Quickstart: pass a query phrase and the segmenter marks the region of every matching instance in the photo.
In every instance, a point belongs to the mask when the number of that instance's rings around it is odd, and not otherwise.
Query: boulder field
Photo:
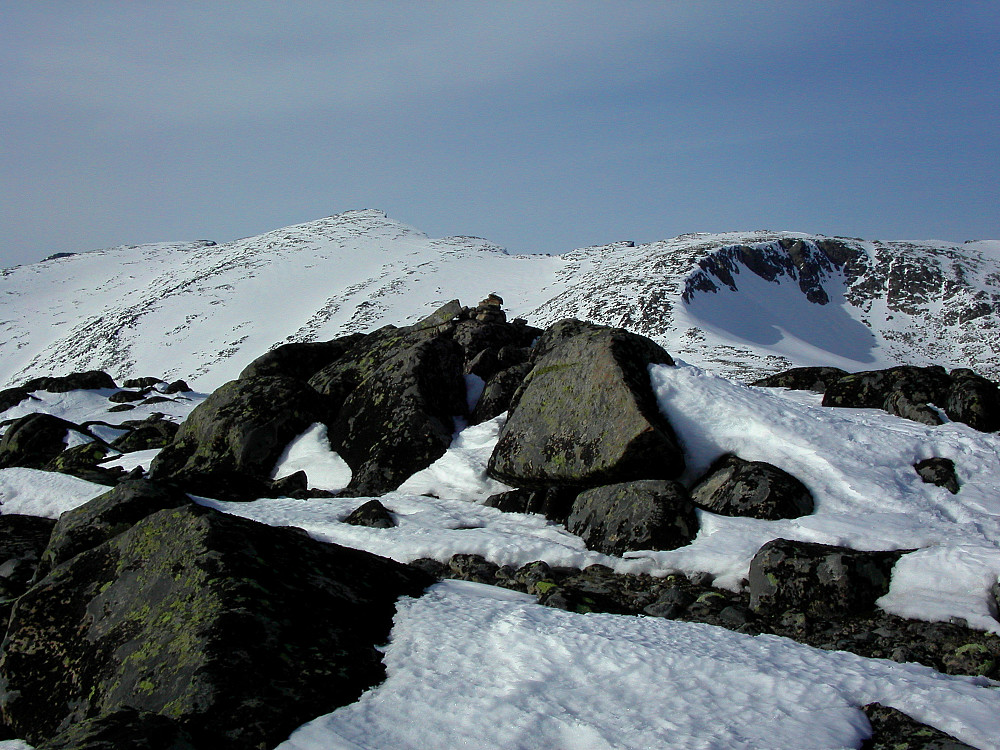
[[[352,477],[344,495],[377,498],[444,455],[457,429],[508,413],[486,471],[512,489],[485,500],[502,511],[543,514],[606,555],[683,547],[698,534],[698,511],[771,520],[810,515],[815,503],[807,487],[779,467],[726,454],[690,485],[680,483],[686,464],[683,447],[657,404],[649,379],[649,365],[673,365],[670,355],[653,341],[625,330],[567,319],[542,330],[506,316],[494,294],[474,308],[452,301],[420,322],[322,342],[280,345],[248,365],[238,379],[218,388],[178,426],[160,415],[115,425],[120,434],[107,442],[98,423],[75,424],[44,414],[31,414],[2,424],[0,467],[25,467],[67,473],[108,485],[108,492],[53,520],[0,514],[0,599],[7,628],[0,655],[0,708],[7,736],[26,738],[40,749],[121,747],[258,749],[272,746],[302,722],[350,702],[385,677],[377,647],[387,640],[398,597],[417,596],[439,577],[472,580],[534,594],[545,605],[582,613],[599,611],[706,622],[747,633],[777,633],[818,646],[928,664],[942,671],[1000,677],[1000,639],[956,624],[908,621],[876,610],[901,551],[864,551],[780,539],[767,543],[754,557],[744,592],[713,589],[710,577],[621,575],[599,565],[580,570],[550,567],[542,560],[514,570],[470,554],[406,565],[358,550],[315,541],[298,529],[266,526],[198,505],[190,495],[245,502],[269,495],[307,499],[325,492],[309,489],[302,474],[275,481],[269,472],[290,441],[316,422],[325,425],[330,447],[350,465]],[[819,389],[830,407],[879,408],[933,425],[949,418],[986,432],[1000,429],[998,386],[967,370],[901,367],[852,375],[833,368],[801,368],[760,381],[757,386]],[[38,379],[0,393],[5,409],[28,401],[33,392],[88,389],[106,394],[110,411],[172,397],[188,388],[147,377],[126,381],[122,390],[104,372]],[[160,449],[147,474],[101,467],[110,452]],[[928,459],[914,466],[921,478],[957,492],[962,482],[946,459]],[[343,522],[386,527],[395,520],[374,498]],[[868,707],[874,725],[917,734],[923,728],[880,707]]]

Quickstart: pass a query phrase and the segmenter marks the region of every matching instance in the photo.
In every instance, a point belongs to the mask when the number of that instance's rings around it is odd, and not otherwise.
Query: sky
[[[769,229],[886,239],[1000,239],[1000,4],[995,2],[755,1],[639,2],[253,2],[0,2],[0,267],[32,262],[51,254],[146,242],[209,239],[223,242],[353,209],[376,208],[433,236],[476,235],[518,252],[557,252],[619,240],[652,241],[688,232]]]

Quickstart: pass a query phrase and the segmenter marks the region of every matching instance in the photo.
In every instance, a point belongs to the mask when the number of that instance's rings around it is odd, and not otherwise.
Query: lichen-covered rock
[[[877,703],[872,703],[862,708],[871,725],[872,735],[861,745],[861,750],[975,750],[972,747],[943,732],[915,720],[894,708]]]
[[[994,383],[967,369],[958,369],[951,372],[951,384],[944,407],[948,416],[954,421],[965,423],[975,429],[986,432],[995,432],[1000,430],[1000,388]]]
[[[186,494],[174,486],[144,479],[129,479],[121,481],[114,489],[62,514],[53,529],[39,566],[39,579],[50,570],[84,551],[91,549],[126,531],[143,519],[161,510],[183,506],[192,502]]]
[[[105,460],[111,451],[109,447],[101,442],[94,441],[82,445],[78,445],[61,452],[43,466],[44,470],[68,474],[98,484],[114,485],[126,473],[122,467],[105,467],[98,465],[101,461]]]
[[[944,421],[937,410],[928,404],[913,401],[903,390],[895,390],[887,397],[884,408],[889,414],[931,426],[942,425]]]
[[[598,487],[584,491],[577,496],[566,524],[569,531],[581,537],[588,548],[612,555],[619,555],[632,550],[670,550],[690,543],[697,534],[698,522],[694,506],[683,486],[676,482],[659,480],[643,480]]]
[[[939,457],[933,457],[914,464],[914,468],[924,482],[948,489],[953,494],[958,494],[960,487],[954,463],[951,459]]]
[[[57,735],[36,745],[36,750],[138,750],[197,750],[187,733],[180,729],[177,722],[158,714],[125,708],[114,713],[81,721],[73,724]]]
[[[0,621],[6,622],[15,599],[24,593],[35,574],[56,522],[51,519],[32,516],[12,514],[2,514],[0,518]]]
[[[750,386],[765,387],[782,387],[794,390],[809,390],[821,393],[825,391],[829,384],[843,376],[847,375],[846,371],[835,367],[799,367],[759,379],[751,383]]]
[[[398,596],[419,594],[432,581],[414,569],[367,553],[315,541],[299,530],[270,527],[194,505],[156,512],[118,536],[59,565],[16,601],[0,664],[0,701],[7,726],[30,742],[39,743],[85,720],[109,716],[125,708],[159,714],[176,722],[197,747],[257,748],[273,746],[303,722],[352,701],[385,676],[377,646],[387,639]]]
[[[86,441],[94,440],[81,427],[65,420],[45,413],[33,413],[17,419],[9,425],[0,440],[0,468],[19,466],[34,468],[42,468],[67,448],[67,437],[70,431],[78,432]]]
[[[240,374],[240,379],[264,375],[277,375],[307,380],[313,375],[339,358],[353,345],[364,338],[364,334],[355,333],[329,341],[321,342],[294,342],[279,346],[262,355],[249,364]]]
[[[790,611],[803,613],[811,617],[841,617],[865,613],[874,609],[876,600],[888,592],[893,567],[903,553],[899,551],[865,552],[842,547],[783,539],[776,539],[763,545],[751,561],[749,574],[750,606],[756,612],[771,614]]]
[[[155,418],[152,417],[144,420],[122,422],[122,427],[130,428],[130,432],[113,440],[111,444],[113,448],[124,453],[152,449],[162,448],[171,443],[177,433],[179,426],[159,416]]]
[[[920,404],[932,403],[938,406],[945,404],[951,383],[948,373],[940,366],[921,367],[909,366],[901,366],[882,370],[859,372],[843,376],[828,385],[822,402],[824,406],[885,409],[887,400],[897,390],[912,402]]]
[[[63,376],[35,378],[24,383],[21,387],[28,391],[44,390],[55,393],[62,393],[79,390],[113,389],[117,387],[112,377],[104,371],[86,371]]]
[[[310,425],[331,418],[326,399],[300,380],[277,376],[261,376],[232,381],[222,386],[194,409],[178,430],[172,442],[157,455],[150,468],[149,478],[176,482],[195,493],[223,499],[244,500],[267,495],[271,471],[287,444]]]
[[[813,513],[814,503],[810,491],[795,477],[781,469],[765,462],[746,461],[732,454],[727,454],[718,459],[691,491],[691,500],[701,508],[720,515],[749,517],[767,520],[799,517]]]
[[[488,464],[489,475],[509,485],[524,487],[559,485],[594,486],[638,479],[660,479],[677,477],[684,469],[683,455],[670,425],[659,409],[649,381],[649,364],[674,364],[667,352],[650,340],[622,330],[568,320],[550,326],[537,342],[534,366],[514,396],[509,417],[503,428]]]

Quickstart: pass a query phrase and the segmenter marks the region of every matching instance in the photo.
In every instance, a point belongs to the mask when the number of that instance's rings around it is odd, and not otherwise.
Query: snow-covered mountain
[[[210,389],[233,377],[258,354],[284,342],[319,340],[413,320],[454,297],[469,305],[495,291],[505,298],[505,308],[541,327],[566,316],[626,327],[659,341],[675,356],[729,377],[746,379],[795,365],[825,364],[856,370],[902,363],[971,367],[993,378],[1000,376],[1000,241],[979,241],[956,246],[941,242],[879,242],[780,232],[693,234],[643,245],[624,242],[580,249],[561,255],[512,255],[483,239],[468,237],[431,238],[374,210],[350,212],[220,245],[206,241],[125,246],[59,257],[1,272],[0,292],[0,381],[8,385],[39,375],[102,368],[118,378],[139,374],[188,378],[197,388]]]

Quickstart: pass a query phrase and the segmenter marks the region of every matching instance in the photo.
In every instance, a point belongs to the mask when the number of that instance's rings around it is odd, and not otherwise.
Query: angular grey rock
[[[195,505],[155,512],[122,534],[57,566],[17,600],[0,661],[0,698],[6,722],[15,734],[37,744],[87,719],[106,718],[126,708],[159,714],[176,722],[196,746],[254,750],[274,746],[305,721],[351,702],[385,676],[377,646],[386,641],[399,595],[418,595],[433,581],[412,568],[367,553],[312,540],[301,530],[270,527]]]
[[[750,462],[728,453],[715,461],[703,477],[691,491],[691,498],[694,503],[705,510],[727,516],[740,516],[771,520],[794,518],[810,514],[814,511],[814,502],[811,494],[802,482],[784,470],[765,462]]]
[[[888,592],[892,568],[905,551],[864,552],[836,546],[781,539],[777,539],[763,545],[751,561],[749,576],[750,604],[752,611],[775,615],[788,610],[819,618],[835,618],[864,613],[874,609],[876,600]]]
[[[660,412],[650,384],[648,369],[650,364],[674,364],[668,354],[652,341],[620,329],[603,327],[568,319],[552,325],[537,341],[534,366],[513,398],[510,414],[488,463],[489,475],[511,486],[532,487],[556,485],[594,486],[638,479],[663,479],[677,477],[683,471],[684,457],[670,425]]]
[[[593,488],[580,493],[574,502],[567,523],[568,530],[582,538],[588,548],[612,555],[619,555],[632,550],[667,550],[686,545],[694,539],[698,530],[698,522],[694,507],[685,489],[678,482],[658,480],[642,480]]]

